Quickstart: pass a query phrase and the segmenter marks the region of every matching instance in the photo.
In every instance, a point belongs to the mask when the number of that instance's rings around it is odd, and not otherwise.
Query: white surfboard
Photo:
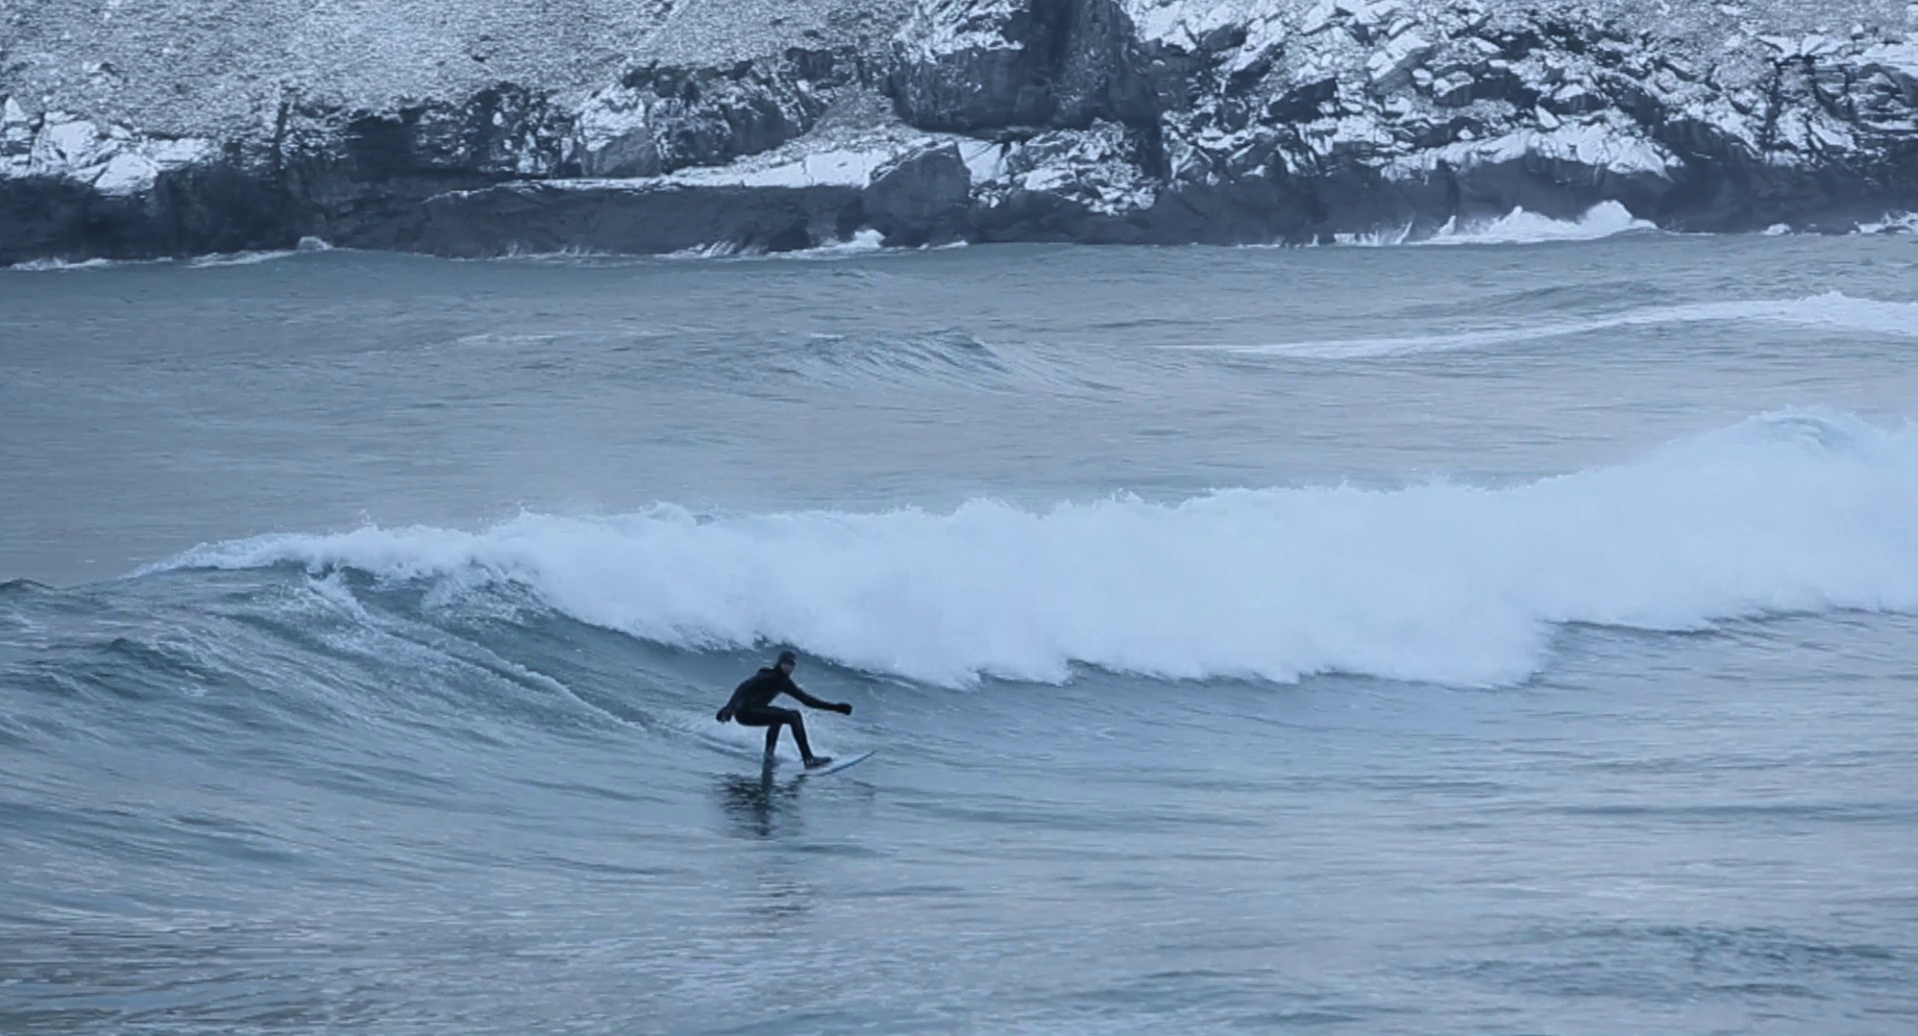
[[[874,749],[848,756],[838,757],[824,766],[803,770],[798,776],[824,775],[842,770],[866,759],[874,754]]]

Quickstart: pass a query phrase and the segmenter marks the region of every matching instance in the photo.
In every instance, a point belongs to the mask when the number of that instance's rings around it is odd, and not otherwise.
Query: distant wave
[[[1889,213],[1880,221],[1861,223],[1858,228],[1858,233],[1869,235],[1886,234],[1918,234],[1918,213]]]
[[[299,254],[296,250],[279,250],[277,251],[252,251],[233,253],[222,253],[198,257],[188,261],[187,265],[192,268],[202,268],[255,265],[286,258]]]
[[[31,260],[0,268],[23,272],[95,270],[132,266],[141,266],[179,263],[187,268],[212,268],[253,265],[288,258],[299,254],[330,251],[334,248],[322,239],[310,236],[301,238],[294,249],[268,250],[255,250],[227,253],[212,253],[180,260],[168,257],[150,259],[122,260],[98,258],[75,262],[56,259]]]
[[[1918,213],[1906,212],[1889,212],[1877,220],[1867,220],[1856,223],[1848,236],[1909,235],[1918,234]],[[1761,232],[1765,236],[1788,236],[1801,233],[1798,229],[1788,223],[1776,223]],[[1801,232],[1812,236],[1826,236],[1831,232],[1827,230],[1805,230]]]
[[[1622,328],[1709,322],[1755,322],[1829,328],[1918,338],[1918,303],[1855,298],[1834,292],[1802,299],[1735,301],[1640,308],[1581,320],[1538,323],[1446,333],[1397,337],[1317,340],[1255,345],[1178,347],[1249,354],[1325,359],[1346,359],[1448,351],[1527,342]]]
[[[783,254],[793,258],[831,258],[867,254],[882,251],[884,235],[876,229],[862,229],[846,240],[830,242],[814,248]]]
[[[1595,206],[1576,220],[1558,220],[1517,207],[1505,216],[1483,223],[1459,224],[1456,219],[1450,221],[1431,238],[1417,243],[1426,245],[1521,244],[1596,240],[1631,232],[1657,230],[1656,224],[1635,218],[1623,205],[1615,201],[1607,201]]]
[[[1521,682],[1545,663],[1554,626],[1579,622],[1652,630],[1696,630],[1726,618],[1845,609],[1918,611],[1918,427],[1879,428],[1842,413],[1788,410],[1674,444],[1641,461],[1496,490],[1440,481],[1386,492],[1339,486],[1225,491],[1167,505],[1123,497],[1034,511],[980,499],[953,510],[704,516],[671,506],[600,520],[528,515],[483,531],[368,527],[336,535],[274,535],[198,548],[158,567],[250,568],[290,564],[433,584],[439,600],[508,585],[575,619],[681,649],[726,650],[779,641],[863,670],[953,686],[985,676],[1059,683],[1079,664],[1164,678],[1244,677],[1283,681],[1330,671],[1476,686]]]
[[[880,336],[811,334],[798,349],[782,349],[756,361],[751,375],[817,384],[854,385],[882,383],[968,392],[1022,392],[1037,386],[1057,396],[1096,395],[1110,391],[1108,369],[1075,362],[1070,353],[1043,346],[998,347],[955,329],[921,334]]]
[[[760,248],[743,248],[736,243],[724,242],[693,247],[666,254],[663,258],[674,259],[800,260],[838,259],[882,253],[901,253],[927,250],[922,248],[888,248],[883,245],[883,234],[875,229],[867,228],[856,231],[850,238],[830,241],[811,248],[773,252]],[[942,247],[953,247],[964,244],[960,242]]]
[[[32,273],[45,272],[90,271],[130,266],[149,265],[172,262],[172,259],[118,260],[99,258],[77,261],[70,261],[54,258],[30,260],[16,263],[3,268],[11,271]]]
[[[954,331],[889,339],[820,334],[810,335],[803,348],[772,358],[774,375],[821,383],[850,383],[880,381],[908,384],[942,384],[971,389],[1010,388],[1015,368],[989,345],[972,336]]]
[[[450,257],[448,261],[459,263],[523,264],[596,267],[603,266],[628,266],[644,262],[653,257],[578,246],[572,246],[546,251],[530,250],[515,242],[499,254],[468,257]]]
[[[1411,227],[1360,234],[1340,234],[1335,239],[1338,244],[1370,247],[1448,245],[1504,245],[1597,240],[1626,233],[1658,230],[1655,223],[1635,218],[1620,202],[1608,201],[1596,205],[1575,220],[1559,220],[1517,207],[1505,215],[1491,220],[1461,223],[1454,216],[1429,237],[1415,238]]]

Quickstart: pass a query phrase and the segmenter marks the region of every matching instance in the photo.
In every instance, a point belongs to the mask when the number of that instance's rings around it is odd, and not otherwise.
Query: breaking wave
[[[683,650],[734,650],[778,641],[862,670],[943,685],[963,685],[983,677],[1062,683],[1081,665],[1168,679],[1247,678],[1282,682],[1329,671],[1471,686],[1522,682],[1546,664],[1555,627],[1573,622],[1662,631],[1702,630],[1721,620],[1843,609],[1918,612],[1918,427],[1879,428],[1844,413],[1787,410],[1674,444],[1641,461],[1497,489],[1437,481],[1383,492],[1338,486],[1229,490],[1165,505],[1123,497],[1030,510],[979,499],[953,510],[702,515],[672,505],[605,519],[527,515],[482,531],[367,527],[336,535],[272,535],[194,549],[157,569],[303,567],[315,573],[352,570],[389,582],[426,584],[440,601],[512,591],[577,620]]]
[[[1859,223],[1857,232],[1866,235],[1897,234],[1918,234],[1918,213],[1891,213],[1879,221]]]
[[[1631,232],[1658,230],[1655,223],[1635,218],[1620,202],[1608,201],[1594,206],[1576,220],[1560,220],[1517,207],[1505,215],[1494,219],[1461,223],[1455,216],[1428,236],[1416,236],[1411,225],[1388,230],[1334,235],[1336,244],[1367,247],[1387,247],[1407,245],[1504,245],[1597,240]]]
[[[831,260],[885,253],[904,253],[926,251],[923,247],[888,247],[883,244],[884,235],[878,230],[868,228],[857,231],[847,238],[828,241],[810,248],[779,251],[769,251],[759,247],[747,247],[734,242],[722,242],[692,247],[665,254],[662,258],[670,259],[793,260]],[[964,242],[955,242],[938,248],[964,247]]]
[[[130,260],[119,260],[100,258],[72,261],[55,258],[44,258],[18,262],[0,269],[26,273],[84,271],[88,271],[167,263],[172,259]]]
[[[330,244],[316,237],[302,237],[294,249],[254,250],[224,253],[212,253],[181,259],[169,257],[127,260],[102,258],[74,261],[51,258],[29,260],[6,266],[0,266],[0,270],[25,272],[76,271],[164,265],[179,265],[189,269],[200,269],[255,265],[305,254],[334,250]]]
[[[1429,239],[1415,243],[1430,245],[1530,244],[1551,242],[1596,240],[1631,232],[1657,230],[1656,224],[1635,217],[1619,202],[1607,201],[1593,207],[1576,220],[1558,220],[1517,207],[1505,216],[1483,223],[1460,224],[1455,220],[1450,221]]]
[[[277,251],[246,251],[234,253],[220,253],[197,257],[188,261],[187,265],[192,268],[206,268],[255,265],[290,257],[300,253],[294,250],[279,250]]]

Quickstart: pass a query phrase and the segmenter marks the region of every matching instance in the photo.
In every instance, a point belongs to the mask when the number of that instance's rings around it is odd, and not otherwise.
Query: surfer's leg
[[[734,721],[744,726],[757,727],[765,727],[767,731],[765,741],[765,755],[769,760],[774,756],[782,724],[786,721],[787,710],[762,707],[737,709],[734,714]]]
[[[791,725],[794,738],[801,752],[802,759],[811,761],[814,757],[808,741],[804,726],[803,719],[797,710],[785,710],[789,715],[787,722]]]
[[[740,709],[734,713],[734,721],[747,726],[763,726],[767,728],[765,754],[770,757],[774,755],[782,726],[791,726],[803,759],[813,758],[805,733],[800,713],[796,710],[770,707]]]

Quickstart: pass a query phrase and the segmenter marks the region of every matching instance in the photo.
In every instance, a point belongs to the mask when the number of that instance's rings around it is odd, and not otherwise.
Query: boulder
[[[885,245],[914,247],[962,239],[968,230],[968,210],[971,194],[971,174],[956,144],[950,142],[920,148],[876,170],[862,196],[863,221],[883,234]]]

